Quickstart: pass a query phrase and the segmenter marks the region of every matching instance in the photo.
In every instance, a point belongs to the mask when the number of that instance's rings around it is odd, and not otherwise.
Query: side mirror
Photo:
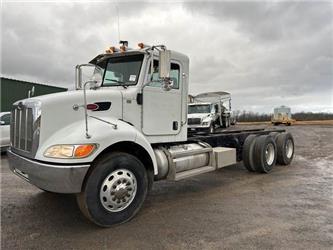
[[[172,89],[173,85],[173,81],[171,80],[170,79],[170,67],[171,63],[170,61],[171,55],[171,51],[169,50],[163,50],[159,51],[159,77],[162,81],[162,89],[166,91],[168,91]]]
[[[91,79],[93,83],[91,84],[91,88],[95,89],[100,87],[102,82],[103,74],[102,76],[102,71],[98,68],[96,68],[94,73],[92,77],[91,78]]]
[[[171,51],[169,50],[161,50],[159,53],[159,77],[162,79],[169,78],[170,76],[170,65]]]
[[[82,64],[76,66],[75,83],[75,88],[78,89],[82,89],[84,84],[85,83],[89,81],[91,82],[93,81],[98,83],[95,87],[99,87],[102,81],[103,70],[100,67],[93,64]]]

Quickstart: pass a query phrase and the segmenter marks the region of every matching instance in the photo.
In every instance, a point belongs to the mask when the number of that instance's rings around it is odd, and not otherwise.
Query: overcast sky
[[[234,109],[271,112],[273,107],[282,104],[290,106],[293,111],[333,111],[333,2],[305,1],[307,2],[283,1],[229,2],[176,2],[168,1],[168,3],[145,3],[133,2],[118,4],[120,27],[120,39],[129,41],[130,46],[135,47],[138,42],[144,42],[148,44],[165,44],[168,48],[187,54],[190,59],[190,93],[195,94],[208,91],[229,91],[232,95]],[[49,1],[25,3],[21,2],[5,1],[2,5],[2,28],[1,32],[2,44],[2,76],[68,87],[74,86],[74,65],[88,61],[107,47],[118,43],[117,14],[115,2],[101,1],[80,3],[76,0],[70,3]]]

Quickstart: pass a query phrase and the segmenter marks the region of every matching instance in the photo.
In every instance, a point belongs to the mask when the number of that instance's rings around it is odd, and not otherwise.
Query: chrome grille
[[[201,123],[201,119],[199,118],[188,118],[188,125],[199,125]]]
[[[11,141],[11,147],[12,151],[16,153],[30,158],[34,157],[38,148],[39,142],[40,121],[41,117],[40,115],[41,109],[41,103],[37,100],[31,100],[27,99],[27,100],[20,101],[14,104],[11,113],[10,137]]]
[[[23,150],[29,152],[32,150],[33,134],[33,115],[32,108],[29,108],[24,106],[22,107],[15,107],[15,108],[12,112],[11,133],[11,137],[12,147]]]

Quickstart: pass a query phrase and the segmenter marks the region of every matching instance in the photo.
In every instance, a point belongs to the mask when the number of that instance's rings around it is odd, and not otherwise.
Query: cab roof
[[[114,53],[107,53],[99,54],[88,63],[95,64],[95,65],[102,61],[106,60],[109,58],[114,57],[118,57],[131,55],[146,54],[147,52],[147,48],[145,49],[135,49],[127,48],[127,50],[123,52],[119,51],[115,51]],[[188,56],[179,52],[172,50],[171,51],[171,59],[175,59],[181,61],[188,62],[189,60]],[[158,53],[155,49],[154,54],[154,55],[158,56]]]

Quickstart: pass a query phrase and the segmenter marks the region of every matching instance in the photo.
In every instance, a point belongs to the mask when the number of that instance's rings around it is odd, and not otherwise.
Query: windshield
[[[210,113],[210,105],[208,104],[204,105],[189,105],[188,108],[188,114],[201,113]]]
[[[123,85],[127,86],[132,85],[136,85],[138,80],[141,67],[144,55],[140,53],[140,55],[125,56],[117,57],[111,57],[107,62],[106,69],[104,73],[103,83],[102,86],[119,86]]]

